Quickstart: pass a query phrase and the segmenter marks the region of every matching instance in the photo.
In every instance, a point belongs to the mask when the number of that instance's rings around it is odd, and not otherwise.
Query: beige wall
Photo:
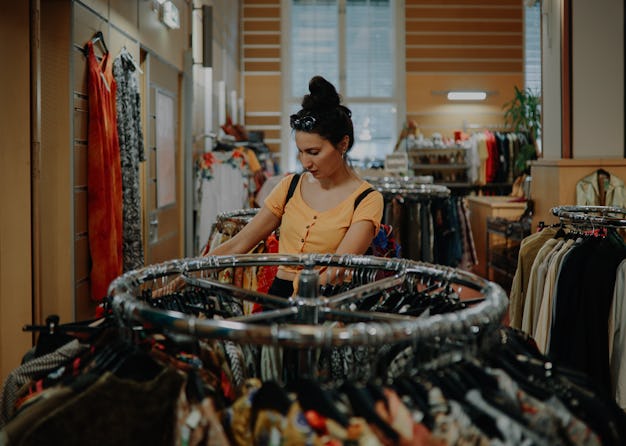
[[[573,157],[577,159],[600,158],[622,158],[624,153],[624,0],[577,0],[572,2],[572,100],[573,104],[572,129]]]
[[[31,294],[31,238],[30,175],[31,171],[30,156],[30,115],[29,2],[0,1],[0,46],[5,62],[4,69],[0,70],[0,141],[0,224],[0,380],[4,380],[9,372],[19,363],[22,356],[30,346],[31,336],[20,328],[24,325],[30,323],[32,307]]]
[[[542,4],[542,104],[542,137],[543,157],[547,159],[561,159],[561,40],[560,36],[561,30],[560,22],[561,10],[561,0],[544,0]]]
[[[624,25],[623,12],[624,4],[622,0],[602,0],[595,2],[576,0],[571,3],[572,22],[571,26],[572,52],[572,91],[571,95],[572,111],[572,158],[577,159],[606,158],[622,158],[624,154],[624,47],[623,43]],[[542,140],[544,159],[555,160],[561,158],[561,76],[561,0],[544,0],[542,7],[543,15],[542,31],[543,133]]]

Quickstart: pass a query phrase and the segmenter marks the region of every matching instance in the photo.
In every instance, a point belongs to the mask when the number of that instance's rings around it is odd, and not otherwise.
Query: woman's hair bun
[[[302,102],[302,108],[306,110],[322,112],[328,110],[336,109],[340,105],[341,99],[334,86],[334,85],[321,76],[314,76],[309,83],[309,88],[310,94],[304,95]]]

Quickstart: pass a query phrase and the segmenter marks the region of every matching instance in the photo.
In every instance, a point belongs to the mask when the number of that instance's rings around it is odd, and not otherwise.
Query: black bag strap
[[[372,192],[374,192],[374,188],[370,187],[368,188],[359,194],[355,200],[354,205],[354,210],[356,210],[361,201],[368,195]]]
[[[300,175],[301,174],[297,173],[295,174],[294,174],[290,183],[288,191],[286,197],[284,205],[285,207],[286,205],[293,195],[299,181]]]

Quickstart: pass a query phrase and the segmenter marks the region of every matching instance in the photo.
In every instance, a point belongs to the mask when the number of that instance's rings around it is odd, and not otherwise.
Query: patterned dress
[[[123,268],[125,272],[144,266],[144,254],[142,240],[141,215],[141,200],[139,184],[139,164],[145,160],[140,111],[140,98],[136,76],[136,67],[132,60],[132,55],[123,49],[119,56],[113,62],[113,72],[117,85],[116,105],[117,109],[117,125],[119,138],[122,178],[123,206]]]

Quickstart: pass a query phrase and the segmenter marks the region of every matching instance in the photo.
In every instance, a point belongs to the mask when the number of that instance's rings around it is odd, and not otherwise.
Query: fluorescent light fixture
[[[480,101],[485,100],[487,96],[487,92],[483,91],[448,91],[447,94],[447,99],[453,101]]]

